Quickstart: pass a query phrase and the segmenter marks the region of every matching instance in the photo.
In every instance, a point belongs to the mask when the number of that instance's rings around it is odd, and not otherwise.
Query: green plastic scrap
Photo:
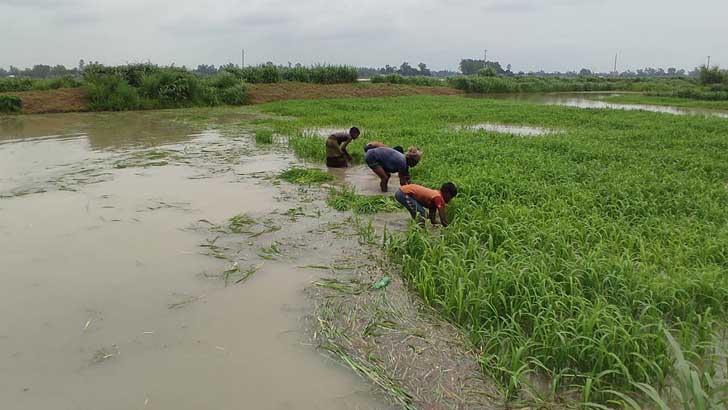
[[[390,279],[388,276],[384,276],[379,280],[371,286],[371,288],[377,290],[377,289],[381,289],[385,287],[390,283]]]

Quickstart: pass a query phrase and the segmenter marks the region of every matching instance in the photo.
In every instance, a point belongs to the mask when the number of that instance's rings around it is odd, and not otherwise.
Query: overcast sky
[[[246,48],[246,64],[267,62],[336,63],[366,66],[398,65],[404,60],[414,65],[421,61],[436,69],[456,69],[460,58],[482,58],[484,48],[488,48],[488,59],[512,64],[514,71],[588,69],[611,71],[615,52],[619,52],[619,70],[633,69],[647,66],[689,68],[705,63],[707,55],[711,55],[711,63],[728,67],[728,0],[363,0],[356,2],[348,0],[217,0],[213,2],[195,0],[0,0],[0,66],[25,67],[40,63],[76,66],[79,59],[96,60],[105,64],[146,61],[195,67],[199,64],[240,63],[240,48]]]

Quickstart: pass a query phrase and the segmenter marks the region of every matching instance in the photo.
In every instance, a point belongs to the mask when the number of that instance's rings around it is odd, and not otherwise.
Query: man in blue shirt
[[[398,173],[400,180],[400,185],[408,185],[411,181],[409,168],[416,166],[420,160],[422,155],[422,151],[412,145],[405,154],[403,154],[391,148],[386,147],[374,148],[367,151],[365,155],[365,160],[370,168],[380,179],[380,187],[383,192],[387,192],[388,184],[389,179],[392,173]]]

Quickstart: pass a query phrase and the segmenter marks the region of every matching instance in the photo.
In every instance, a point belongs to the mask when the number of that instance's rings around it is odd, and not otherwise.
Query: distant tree
[[[425,63],[420,62],[418,65],[419,71],[419,75],[424,76],[430,76],[432,75],[431,71],[427,66]]]
[[[582,76],[589,76],[593,75],[592,71],[586,68],[583,68],[579,71],[579,75]]]
[[[413,67],[407,62],[403,62],[400,67],[397,71],[397,73],[403,76],[416,76],[420,74],[418,70]]]
[[[669,67],[667,71],[667,74],[671,76],[675,76],[677,73],[677,69],[673,67]]]
[[[6,70],[5,69],[0,67],[0,77],[6,77],[11,74]]]
[[[477,73],[481,69],[485,68],[485,64],[483,60],[467,59],[462,59],[459,65],[460,71],[465,75],[473,75]]]
[[[80,59],[78,65],[78,71],[82,73],[83,72],[85,67],[85,63],[83,59]]]
[[[217,74],[218,70],[214,65],[210,65],[202,64],[203,65],[198,65],[194,72],[201,75],[213,75]]]

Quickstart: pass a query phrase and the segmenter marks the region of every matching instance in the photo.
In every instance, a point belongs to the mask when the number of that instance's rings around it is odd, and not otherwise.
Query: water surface
[[[303,290],[318,273],[301,266],[330,263],[348,241],[325,234],[326,218],[334,218],[314,195],[304,204],[299,188],[272,184],[268,177],[289,166],[294,159],[283,152],[259,151],[244,132],[179,121],[183,113],[144,113],[17,116],[0,120],[0,248],[2,257],[0,303],[0,408],[13,409],[332,409],[386,409],[390,406],[354,373],[320,354],[308,340],[306,316],[312,308]],[[231,234],[223,231],[229,218],[242,212],[254,219],[250,233]],[[257,271],[242,283],[226,282],[220,275],[234,266]],[[247,120],[243,113],[235,122]]]

